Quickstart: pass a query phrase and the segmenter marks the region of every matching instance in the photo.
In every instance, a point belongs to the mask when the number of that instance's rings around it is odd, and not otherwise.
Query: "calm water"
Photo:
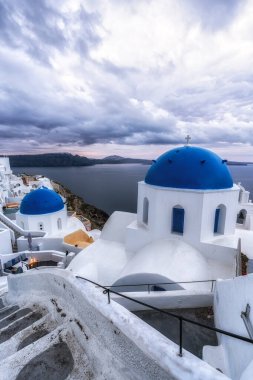
[[[70,189],[73,193],[82,197],[87,202],[94,205],[110,214],[116,210],[135,212],[137,204],[137,182],[143,180],[147,171],[149,166],[137,164],[120,164],[118,165],[98,165],[86,167],[50,168],[39,167],[27,168],[13,168],[14,173],[40,174],[62,183],[66,187]],[[253,165],[247,166],[229,166],[235,183],[240,182],[253,194]]]

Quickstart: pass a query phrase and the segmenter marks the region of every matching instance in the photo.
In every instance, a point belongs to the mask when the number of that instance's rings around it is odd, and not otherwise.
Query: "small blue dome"
[[[20,213],[27,215],[38,215],[51,213],[59,211],[64,208],[64,204],[62,198],[56,192],[45,187],[43,187],[30,192],[23,199],[20,206]]]
[[[154,160],[152,165],[146,175],[145,182],[151,185],[174,188],[186,189],[207,190],[227,189],[233,187],[233,181],[229,170],[226,164],[226,160],[222,160],[219,156],[209,150],[197,147],[188,146],[184,146],[169,151],[160,156],[157,160]]]

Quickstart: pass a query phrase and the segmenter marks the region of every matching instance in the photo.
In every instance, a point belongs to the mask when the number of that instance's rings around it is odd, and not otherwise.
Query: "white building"
[[[75,258],[70,265],[70,269],[75,273],[107,285],[122,285],[127,284],[176,282],[178,287],[191,288],[195,285],[180,285],[180,282],[191,281],[214,280],[218,278],[230,278],[239,273],[240,246],[245,248],[250,240],[253,244],[253,232],[249,231],[247,240],[243,235],[246,227],[251,225],[250,222],[238,228],[237,217],[241,208],[248,211],[248,221],[252,207],[242,187],[234,184],[225,160],[208,150],[201,148],[189,146],[184,146],[167,152],[154,161],[147,173],[145,180],[138,183],[138,200],[137,215],[123,212],[115,212],[110,218],[103,229],[100,239]],[[202,289],[206,288],[208,284],[203,284]]]
[[[11,220],[6,216],[0,213],[0,225],[2,224],[4,230],[0,230],[0,244],[2,241],[2,249],[0,253],[0,259],[1,267],[7,269],[12,268],[15,263],[15,256],[19,258],[23,253],[27,257],[32,257],[41,262],[50,261],[50,257],[55,261],[63,257],[65,265],[79,252],[84,248],[92,244],[101,231],[93,230],[88,232],[80,219],[74,215],[68,216],[67,209],[63,198],[54,191],[45,187],[40,188],[32,191],[24,197],[20,205],[20,209],[16,214],[16,220]],[[18,251],[13,254],[11,242],[14,243],[16,239]],[[15,239],[15,235],[19,235],[19,237]],[[5,268],[8,263],[9,267]],[[18,260],[17,265],[20,265]]]
[[[57,234],[62,230],[66,230],[67,220],[67,212],[66,207],[61,196],[52,190],[45,187],[42,187],[36,190],[33,190],[25,196],[21,203],[19,211],[16,214],[16,221],[19,226],[24,230],[39,231],[45,231],[46,233],[51,235],[56,233]]]
[[[83,223],[74,215],[68,216],[67,212],[67,208],[62,197],[54,191],[45,187],[40,188],[32,191],[24,197],[20,205],[20,209],[16,214],[16,223],[23,231],[43,231],[45,236],[36,236],[34,232],[33,245],[36,250],[52,249],[67,252],[72,251],[77,253],[85,247],[94,241],[97,236],[99,231],[95,230],[87,232],[87,231]],[[28,248],[27,234],[17,239],[18,248],[20,251]]]
[[[26,183],[21,176],[17,176],[13,174],[10,166],[9,157],[0,157],[0,212],[3,212],[3,207],[9,208],[11,212],[11,209],[17,208],[21,201],[23,197],[27,194],[33,189],[39,188],[45,186],[52,189],[51,181],[47,178],[42,176],[37,176],[35,180],[32,181],[30,180]]]

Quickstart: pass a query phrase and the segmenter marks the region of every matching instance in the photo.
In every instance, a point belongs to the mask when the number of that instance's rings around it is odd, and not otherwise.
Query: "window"
[[[226,212],[226,208],[224,205],[220,205],[216,208],[214,218],[214,227],[213,232],[219,234],[224,234],[225,226]]]
[[[238,199],[239,203],[242,202],[242,198],[243,192],[241,189],[239,192],[239,198]]]
[[[146,196],[143,201],[143,223],[148,224],[148,220],[149,208],[149,202]]]
[[[41,221],[39,224],[39,230],[43,230],[44,228],[43,223]]]
[[[217,208],[215,212],[215,216],[214,229],[214,233],[217,233],[218,231],[218,227],[220,215],[220,208]]]
[[[174,233],[183,234],[184,232],[184,216],[185,212],[183,208],[181,206],[177,205],[178,206],[173,207],[172,212],[172,232]]]
[[[245,222],[247,214],[247,211],[245,209],[241,209],[243,210],[240,210],[237,216],[237,222],[238,224],[242,224],[242,226]]]
[[[58,230],[61,230],[62,228],[62,222],[61,218],[58,218],[57,223]]]

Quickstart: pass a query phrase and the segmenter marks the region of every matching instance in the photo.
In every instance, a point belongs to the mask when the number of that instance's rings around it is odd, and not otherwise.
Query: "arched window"
[[[245,222],[247,214],[247,211],[245,209],[241,209],[243,210],[240,210],[237,216],[237,222],[238,224],[242,224],[242,226]]]
[[[184,218],[185,212],[183,208],[179,205],[175,206],[174,206],[172,210],[172,227],[171,231],[174,233],[183,234],[184,232]]]
[[[238,200],[240,204],[242,202],[242,198],[243,192],[240,188],[239,195],[239,197]]]
[[[61,218],[58,218],[57,223],[58,230],[61,230],[62,228],[62,222]]]
[[[143,223],[148,224],[148,220],[149,208],[149,202],[146,196],[143,201],[143,219],[142,217]]]
[[[42,222],[39,222],[39,230],[44,230],[44,227]]]
[[[214,222],[214,233],[220,234],[224,234],[225,226],[226,212],[226,208],[225,206],[221,204],[220,206],[219,204],[215,211]]]

